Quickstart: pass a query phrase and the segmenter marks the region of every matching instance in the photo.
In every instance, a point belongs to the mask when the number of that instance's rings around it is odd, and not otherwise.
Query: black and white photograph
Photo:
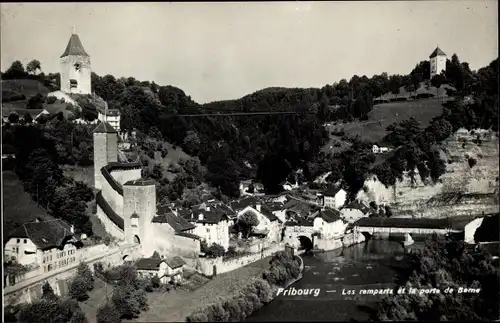
[[[454,0],[388,1],[110,2],[0,3],[0,60],[2,131],[1,207],[3,246],[3,322],[40,323],[409,321],[500,321],[499,98],[498,0]]]

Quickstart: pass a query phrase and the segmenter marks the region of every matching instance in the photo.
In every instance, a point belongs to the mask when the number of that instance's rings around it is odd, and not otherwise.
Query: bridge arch
[[[309,251],[312,250],[314,247],[314,241],[313,243],[314,237],[310,237],[305,235],[301,235],[299,236],[298,237],[298,241],[299,239],[301,249],[306,249],[304,250]]]
[[[134,243],[137,244],[141,244],[141,241],[138,235],[134,235]]]

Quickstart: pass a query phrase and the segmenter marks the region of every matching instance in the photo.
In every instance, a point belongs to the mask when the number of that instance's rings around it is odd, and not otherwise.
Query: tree
[[[216,258],[224,256],[225,252],[225,248],[220,245],[216,243],[213,243],[207,250],[206,254],[207,256],[212,258]]]
[[[29,112],[27,112],[24,116],[23,118],[26,123],[31,124],[33,121],[33,119]]]
[[[98,112],[96,107],[93,103],[89,102],[82,102],[84,103],[79,103],[81,107],[82,111],[82,116],[84,120],[92,122],[98,118]]]
[[[120,323],[122,322],[121,318],[121,314],[120,312],[114,304],[110,302],[107,302],[102,306],[98,308],[96,318],[97,323]]]
[[[73,314],[69,323],[88,323],[88,321],[85,315],[81,309],[79,307]]]
[[[28,63],[26,67],[26,71],[31,74],[35,74],[36,71],[39,70],[41,71],[41,62],[35,59]]]
[[[153,288],[156,288],[160,287],[161,283],[161,282],[160,278],[156,275],[153,275],[151,279],[151,284]]]
[[[94,288],[94,278],[91,270],[88,264],[84,263],[85,262],[80,262],[77,269],[77,276],[82,278],[84,283],[87,290],[90,291]]]
[[[89,290],[85,278],[80,276],[76,276],[71,283],[69,289],[69,296],[79,301],[83,301],[89,298],[88,294],[87,294]]]
[[[7,71],[4,73],[3,78],[6,79],[10,79],[23,78],[27,75],[26,74],[23,64],[19,61],[14,61]]]
[[[15,124],[19,122],[19,115],[17,113],[13,112],[9,114],[8,119],[11,124]]]
[[[43,286],[42,287],[42,294],[41,298],[44,299],[48,301],[55,301],[59,300],[59,298],[54,292],[52,288],[48,282],[45,282]]]
[[[437,95],[438,97],[439,95],[439,89],[441,86],[442,85],[447,83],[447,81],[446,76],[442,73],[434,75],[431,81],[432,86],[436,87]]]
[[[260,223],[256,214],[252,212],[247,212],[243,214],[238,218],[238,226],[242,232],[243,232],[245,237],[248,237],[252,231],[253,227],[257,226]]]
[[[27,107],[29,109],[43,109],[43,103],[45,100],[44,96],[42,94],[38,93],[37,94],[29,99],[28,98]]]

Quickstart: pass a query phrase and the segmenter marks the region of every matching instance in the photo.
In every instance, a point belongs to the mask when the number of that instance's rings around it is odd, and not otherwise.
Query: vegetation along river
[[[386,240],[369,240],[369,241],[349,247],[332,251],[303,256],[305,267],[303,279],[293,285],[296,290],[303,289],[320,289],[318,296],[314,298],[314,292],[307,296],[286,296],[280,295],[261,309],[250,316],[245,322],[276,321],[360,321],[369,319],[371,310],[380,298],[372,295],[365,295],[357,299],[349,299],[349,296],[342,295],[342,289],[359,291],[361,289],[375,289],[380,290],[394,287],[401,272],[409,267],[407,255],[399,242]],[[411,248],[416,249],[422,246],[422,242],[417,242]]]

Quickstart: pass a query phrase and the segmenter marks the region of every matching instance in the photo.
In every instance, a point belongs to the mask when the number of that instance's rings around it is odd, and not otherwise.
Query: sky
[[[408,74],[419,61],[426,60],[437,45],[450,57],[455,52],[462,61],[468,61],[472,70],[476,70],[487,65],[498,56],[498,0],[446,1],[428,1],[264,2],[206,3],[96,3],[1,3],[1,67],[4,72],[17,59],[25,64],[34,59],[40,60],[44,73],[59,72],[59,58],[66,46],[73,30],[78,34],[87,53],[91,56],[92,70],[99,75],[132,76],[139,80],[155,81],[158,85],[172,85],[180,88],[198,103],[238,98],[269,86],[290,87],[321,87],[356,75],[369,77],[384,72],[391,74]]]

